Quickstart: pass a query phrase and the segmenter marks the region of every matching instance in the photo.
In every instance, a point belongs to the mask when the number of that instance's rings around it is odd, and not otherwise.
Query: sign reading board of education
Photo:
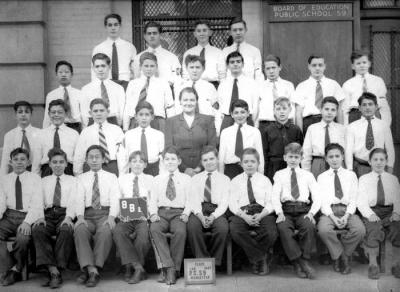
[[[185,285],[213,284],[217,283],[216,282],[215,267],[215,258],[197,258],[193,259],[184,259],[184,269]]]
[[[301,4],[295,3],[297,4],[271,4],[269,7],[269,22],[280,22],[303,21],[307,21],[352,20],[353,14],[352,3],[317,3]]]
[[[121,212],[120,217],[123,222],[127,222],[129,221],[143,219],[147,218],[147,203],[145,199],[146,198],[122,198],[124,199],[120,199],[120,208]]]

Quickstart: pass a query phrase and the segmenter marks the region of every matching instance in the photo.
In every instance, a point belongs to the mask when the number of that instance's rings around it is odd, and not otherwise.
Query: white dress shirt
[[[264,80],[264,76],[262,72],[262,62],[260,50],[254,46],[251,45],[246,42],[241,42],[239,48],[239,52],[243,57],[244,61],[244,65],[243,69],[244,75],[250,78],[255,80],[260,81]],[[230,46],[226,47],[222,50],[222,58],[221,64],[226,65],[226,59],[229,54],[237,50],[237,45],[238,44],[234,43]],[[227,72],[226,76],[230,76],[230,72]]]
[[[165,172],[155,177],[153,187],[152,197],[149,203],[149,212],[150,216],[154,214],[158,214],[158,208],[163,207],[182,208],[184,209],[182,214],[189,216],[191,212],[191,208],[190,199],[192,195],[191,191],[191,177],[187,175],[176,170],[173,174],[172,178],[174,182],[176,193],[176,198],[172,201],[166,197],[166,192],[169,179],[169,172]]]
[[[102,126],[102,129],[105,136],[108,149],[110,156],[110,160],[117,160],[118,164],[118,168],[120,172],[123,172],[126,161],[126,156],[124,148],[122,144],[123,143],[124,135],[120,127],[109,123],[105,121]],[[84,128],[79,137],[75,152],[73,169],[75,174],[81,174],[83,171],[83,165],[85,161],[86,157],[86,152],[88,148],[92,145],[100,145],[99,140],[99,124],[95,123],[87,128]]]
[[[274,183],[273,188],[273,196],[272,201],[276,214],[282,213],[282,203],[289,201],[293,201],[307,203],[311,203],[310,196],[310,191],[311,193],[312,203],[310,211],[314,216],[318,212],[321,206],[321,200],[319,196],[319,191],[317,183],[312,173],[308,171],[302,169],[298,167],[295,169],[299,191],[299,196],[296,201],[292,196],[291,189],[291,175],[292,173],[291,168],[287,167],[287,168],[280,170],[276,172],[273,179]]]
[[[75,88],[70,85],[65,87],[68,93],[70,104],[70,111],[71,117],[67,116],[64,122],[71,123],[81,123],[81,111],[80,104],[82,99],[82,95],[81,90]],[[60,86],[47,94],[46,99],[46,103],[44,112],[43,127],[44,129],[51,125],[50,119],[48,114],[50,102],[54,100],[60,99],[64,100],[64,86]]]
[[[235,153],[236,138],[238,129],[238,125],[236,123],[231,126],[224,129],[221,133],[220,138],[219,161],[225,164],[231,164],[240,163],[241,158],[236,156]],[[249,125],[244,124],[241,129],[242,136],[243,140],[243,149],[251,147],[256,149],[260,156],[260,163],[258,169],[259,173],[264,173],[264,160],[262,142],[261,135],[259,129]]]
[[[259,95],[259,87],[256,81],[242,74],[238,78],[237,84],[238,86],[239,98],[247,102],[249,107],[250,114],[256,114],[258,109]],[[219,111],[226,115],[230,115],[230,108],[234,79],[232,76],[228,76],[226,79],[221,82],[218,88],[218,93]]]
[[[328,216],[333,213],[331,206],[333,204],[343,204],[347,206],[346,213],[354,214],[356,210],[357,196],[357,192],[358,180],[356,174],[352,171],[340,167],[337,172],[342,190],[343,197],[340,199],[335,196],[335,183],[334,185],[335,175],[334,170],[331,168],[319,175],[317,180],[320,193],[321,205],[321,211],[324,215]]]
[[[137,78],[141,76],[140,63],[140,57],[143,52],[149,52],[155,54],[157,58],[158,70],[158,77],[159,77],[173,84],[181,79],[181,65],[177,56],[169,51],[160,46],[154,49],[149,47],[144,51],[135,56],[133,65],[134,71],[134,77]]]
[[[260,83],[260,98],[258,119],[266,121],[275,121],[274,110],[274,99],[273,90],[274,82],[268,79],[265,80]],[[276,89],[278,97],[286,97],[291,100],[295,90],[293,83],[279,77],[275,82]],[[294,111],[295,107],[292,104],[292,110],[290,114],[289,113],[289,118],[294,118]]]
[[[205,49],[205,69],[202,74],[201,79],[208,81],[218,81],[219,79],[220,72],[223,72],[225,69],[225,61],[223,61],[222,50],[214,46],[208,44],[204,47]],[[203,48],[201,45],[197,45],[189,49],[184,53],[183,57],[182,76],[184,80],[190,80],[189,75],[186,68],[185,62],[187,55],[195,55],[199,56]]]
[[[168,82],[163,79],[152,76],[149,81],[149,86],[147,91],[147,95],[145,100],[150,103],[153,107],[154,111],[154,115],[165,118],[175,115],[175,112],[173,108],[174,104],[171,88],[168,83]],[[148,79],[144,76],[138,78],[130,81],[127,88],[126,95],[126,103],[123,120],[124,130],[128,130],[130,121],[131,118],[135,116],[135,109],[139,101],[140,93],[144,87]]]
[[[134,58],[137,52],[135,47],[132,43],[122,39],[118,37],[115,42],[118,58],[118,64],[119,74],[118,80],[122,80],[129,81],[130,79],[130,63]],[[112,61],[112,48],[114,40],[107,38],[106,40],[99,44],[93,49],[92,58],[95,54],[100,53],[106,54]],[[96,76],[92,69],[92,80],[96,80]],[[111,80],[111,69],[109,73],[109,77]]]
[[[63,174],[60,176],[61,194],[60,207],[66,208],[66,216],[73,218],[75,218],[75,208],[74,204],[75,200],[75,196],[77,196],[78,186],[78,179],[73,176]],[[53,207],[54,193],[57,180],[57,176],[55,174],[42,178],[44,209]]]
[[[241,207],[246,206],[250,204],[248,196],[247,186],[248,176],[246,173],[242,173],[233,178],[230,184],[230,190],[229,207],[230,211],[236,215],[241,214]],[[272,185],[269,179],[265,175],[258,173],[254,173],[251,178],[251,182],[255,200],[259,204],[264,207],[265,210],[268,210],[268,215],[274,211],[272,204]]]
[[[163,152],[165,143],[164,135],[161,131],[154,129],[150,127],[145,128],[145,132],[144,133],[146,138],[148,159],[148,163],[154,163],[159,161],[161,153]],[[126,132],[125,135],[124,142],[126,153],[128,158],[131,153],[135,151],[141,151],[141,140],[142,132],[143,128],[139,126]]]
[[[371,207],[374,207],[377,203],[377,190],[378,176],[379,174],[372,170],[370,173],[364,175],[359,178],[358,197],[357,206],[359,210],[363,217],[368,218],[374,213]],[[400,215],[400,185],[397,177],[393,175],[386,172],[382,172],[381,176],[385,197],[385,206],[393,205],[393,213],[396,213]]]
[[[10,154],[15,148],[21,147],[21,144],[23,135],[21,127],[17,126],[17,127],[11,130],[5,134],[1,159],[1,170],[0,175],[5,175],[9,172],[9,168]],[[37,163],[36,160],[41,160],[40,151],[40,133],[41,129],[29,125],[27,128],[25,128],[27,138],[29,142],[30,148],[30,160],[32,164]]]
[[[114,82],[109,79],[103,81],[109,98],[109,117],[116,117],[119,125],[122,125],[122,118],[125,105],[125,93],[124,88],[120,85]],[[83,124],[87,127],[89,119],[90,103],[93,99],[102,98],[101,93],[101,81],[98,79],[96,79],[82,87],[82,93],[81,112]]]
[[[387,124],[387,123],[377,118],[373,118],[371,121],[374,140],[374,147],[370,150],[366,150],[366,134],[368,125],[368,121],[363,117],[358,120],[353,122],[347,126],[346,137],[346,145],[345,149],[346,165],[349,170],[353,169],[353,156],[363,160],[368,161],[370,152],[375,148],[385,148],[388,154],[388,166],[393,168],[395,159],[395,154],[393,140],[391,130]]]
[[[382,78],[378,76],[369,73],[365,73],[365,78],[367,86],[367,91],[372,93],[376,96],[382,119],[390,125],[392,120],[390,108],[386,98],[387,94],[387,89],[385,84]],[[342,87],[345,94],[345,98],[343,106],[344,113],[348,113],[351,109],[359,107],[358,100],[363,92],[363,77],[358,74],[345,82]],[[346,122],[348,121],[346,118]]]
[[[211,181],[211,203],[217,205],[216,210],[212,214],[216,219],[225,213],[228,207],[229,198],[230,194],[229,189],[230,179],[226,176],[216,170],[212,172],[210,177]],[[204,192],[206,181],[208,177],[208,171],[204,171],[197,174],[192,177],[191,188],[191,198],[192,210],[194,214],[202,213],[202,204],[205,200],[204,196]]]
[[[110,207],[109,212],[109,216],[117,217],[119,210],[119,205],[120,191],[119,187],[118,180],[115,174],[102,170],[101,170],[97,172],[98,174],[98,179],[100,195],[100,203],[102,207]],[[83,216],[86,208],[92,206],[92,193],[95,173],[91,170],[78,176],[78,189],[76,199],[74,204],[75,208],[76,216]]]
[[[32,172],[40,174],[40,166],[50,162],[49,161],[48,154],[49,150],[53,148],[54,136],[56,129],[55,125],[52,125],[40,131],[40,151],[41,159],[39,164],[32,164]],[[67,155],[67,162],[73,163],[74,156],[75,150],[79,137],[79,135],[77,131],[68,127],[64,124],[59,126],[58,135],[59,133],[60,143],[61,148]]]
[[[43,216],[40,215],[43,213],[43,205],[42,182],[39,175],[26,171],[19,175],[20,183],[21,181],[22,199],[22,205],[23,209],[18,211],[27,213],[24,221],[30,225]],[[0,194],[0,217],[1,219],[7,209],[11,209],[16,210],[16,193],[15,186],[17,177],[16,173],[12,172],[4,176],[0,177],[0,186],[3,194]]]
[[[292,101],[299,106],[304,108],[303,113],[303,118],[311,115],[316,115],[321,114],[320,110],[315,105],[315,96],[317,84],[317,80],[310,76],[308,79],[298,84],[294,93]],[[345,97],[344,93],[342,89],[338,83],[334,80],[323,76],[320,81],[321,86],[323,94],[323,97],[331,96],[335,97],[338,102],[341,102]]]
[[[320,122],[310,125],[306,133],[303,145],[303,159],[301,164],[303,169],[311,171],[312,156],[325,156],[325,135],[326,127],[327,123],[321,120]],[[330,122],[328,127],[330,140],[331,143],[337,143],[344,147],[345,147],[345,136],[346,128],[342,125],[334,122]]]

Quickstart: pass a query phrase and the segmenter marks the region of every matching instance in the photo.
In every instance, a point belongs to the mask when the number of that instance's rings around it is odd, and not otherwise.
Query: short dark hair
[[[135,109],[135,113],[137,114],[140,110],[144,109],[148,109],[153,116],[154,114],[154,109],[152,105],[151,103],[150,105],[150,103],[146,101],[143,101],[138,103]]]
[[[377,99],[376,95],[370,92],[364,92],[358,99],[358,104],[361,105],[364,99],[372,100],[376,106],[377,104]]]
[[[144,52],[140,55],[139,62],[140,66],[142,66],[145,60],[151,60],[155,62],[157,65],[158,63],[156,55],[150,52]]]
[[[59,99],[55,99],[57,100],[53,100],[49,103],[48,110],[50,113],[51,108],[55,106],[61,106],[64,110],[66,112],[70,111],[68,106],[64,101],[65,100]]]
[[[158,31],[161,35],[162,31],[162,27],[158,22],[150,21],[151,22],[147,22],[144,27],[144,33],[146,34],[148,28],[153,28],[153,27],[157,28]]]
[[[59,61],[56,64],[55,68],[55,72],[57,73],[59,68],[60,67],[64,65],[68,67],[69,67],[69,68],[72,74],[73,72],[73,67],[71,63],[67,61],[63,60]]]
[[[165,158],[165,155],[168,154],[174,154],[180,159],[181,156],[180,155],[178,148],[174,146],[169,146],[165,148],[163,152],[163,158]]]
[[[281,61],[279,57],[275,55],[269,54],[271,55],[269,55],[265,58],[264,63],[265,65],[265,62],[274,62],[279,66],[281,65]]]
[[[122,19],[120,15],[119,14],[111,13],[113,14],[109,14],[105,16],[104,21],[104,26],[108,25],[107,24],[108,19],[115,18],[113,19],[117,19],[118,22],[121,26],[122,22]]]
[[[345,151],[343,147],[343,146],[339,145],[341,144],[335,143],[330,143],[328,144],[327,144],[324,151],[325,151],[325,156],[327,156],[328,152],[332,150],[336,149],[340,151],[342,155],[344,155],[344,151]]]
[[[102,158],[105,158],[105,152],[102,146],[98,145],[92,145],[88,147],[86,151],[86,156],[85,154],[86,159],[87,159],[89,152],[93,150],[99,150],[101,154]]]
[[[108,109],[109,108],[109,104],[104,100],[101,98],[95,98],[97,99],[93,99],[90,103],[90,110],[92,109],[94,105],[100,104],[104,106]]]
[[[106,54],[100,53],[95,54],[92,58],[92,62],[93,66],[95,62],[97,60],[102,60],[106,62],[108,66],[109,65],[111,64],[111,60]]]
[[[323,98],[321,105],[321,109],[326,103],[331,103],[335,104],[337,108],[339,107],[339,103],[335,97],[331,96],[325,96],[327,97]]]
[[[242,61],[242,63],[244,63],[244,59],[241,53],[237,51],[235,51],[231,52],[231,53],[227,55],[226,59],[226,63],[228,66],[230,59],[238,57],[240,57]]]
[[[230,109],[230,113],[232,113],[233,112],[235,108],[243,108],[247,111],[249,111],[249,107],[247,102],[241,99],[239,99],[235,101],[231,104]]]
[[[199,25],[206,25],[210,30],[211,28],[211,26],[209,21],[202,19],[197,21],[196,21],[194,25],[194,29],[195,28]]]
[[[216,157],[218,157],[218,151],[216,147],[211,145],[207,145],[203,146],[203,147],[201,151],[200,156],[201,158],[202,156],[211,152],[213,152]]]
[[[67,155],[62,149],[58,148],[53,148],[49,150],[47,155],[49,159],[49,162],[53,157],[58,156],[63,156],[63,157],[67,163]]]
[[[311,64],[312,60],[315,59],[324,59],[325,62],[325,58],[320,55],[316,55],[312,54],[314,55],[310,55],[308,59],[308,64]]]
[[[351,53],[350,59],[352,64],[353,64],[355,60],[365,56],[370,60],[370,56],[369,52],[360,50],[356,50]]]
[[[30,111],[32,114],[33,110],[33,106],[27,101],[23,100],[19,101],[18,101],[14,103],[13,108],[15,112],[17,112],[19,107],[23,106],[27,107]]]
[[[380,153],[385,155],[387,161],[388,157],[388,155],[386,149],[382,148],[375,148],[370,152],[369,156],[369,160],[371,160],[374,155]]]
[[[241,158],[241,162],[243,159],[244,155],[254,155],[258,163],[260,163],[260,155],[256,149],[251,147],[247,147],[249,148],[245,148],[242,153]]]
[[[143,160],[147,165],[147,160],[144,154],[144,153],[139,150],[135,151],[133,151],[129,156],[128,162],[131,162],[132,158],[133,159],[137,156],[139,156],[141,160]]]
[[[197,102],[199,98],[197,92],[194,88],[190,87],[187,87],[183,88],[180,92],[179,97],[179,101],[180,101],[184,93],[191,93],[195,95],[196,99]]]
[[[187,55],[184,61],[185,61],[185,66],[187,67],[189,63],[200,62],[203,68],[205,68],[205,59],[201,58],[200,56],[194,55]]]
[[[237,23],[243,23],[244,26],[247,30],[247,25],[246,20],[245,22],[242,18],[238,17],[236,17],[232,19],[229,24],[229,28],[231,29],[232,25],[233,25]]]
[[[286,154],[291,153],[301,155],[303,154],[303,150],[301,145],[299,143],[293,142],[285,146],[284,151],[285,156]]]
[[[25,154],[28,160],[30,158],[30,154],[28,150],[27,150],[23,148],[19,147],[14,149],[13,149],[10,154],[10,159],[12,159],[14,157],[19,154]]]

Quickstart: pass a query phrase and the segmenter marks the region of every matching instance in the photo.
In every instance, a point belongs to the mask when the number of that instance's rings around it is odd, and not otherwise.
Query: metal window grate
[[[393,8],[398,7],[400,6],[399,1],[393,0],[364,0],[363,3],[363,7],[366,8]]]

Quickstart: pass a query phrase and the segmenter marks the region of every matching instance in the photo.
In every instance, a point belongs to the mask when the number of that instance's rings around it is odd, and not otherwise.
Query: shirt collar
[[[107,41],[111,43],[112,44],[114,42],[118,43],[121,39],[119,36],[116,40],[113,40],[109,37],[107,37]]]
[[[60,180],[62,181],[65,177],[65,173],[64,172],[61,176],[60,174]],[[51,178],[54,178],[55,181],[57,179],[57,176],[54,174],[50,175],[53,177]]]
[[[92,175],[90,176],[94,176],[95,172],[91,170],[89,170],[89,173]],[[101,169],[98,171],[97,170],[98,175],[99,175],[105,170]]]
[[[26,169],[24,172],[18,175],[14,172],[11,172],[10,175],[14,178],[16,179],[17,176],[22,177],[26,176],[28,172]]]
[[[104,80],[100,80],[100,79],[96,77],[92,82],[96,85],[100,85],[102,81],[103,82],[104,82],[105,85],[107,85],[107,83],[108,83],[110,79],[108,79],[108,78]]]
[[[63,88],[65,88],[69,91],[72,87],[70,83],[69,85],[68,85],[64,87],[65,86],[59,85],[59,88],[63,90],[65,89]]]
[[[314,83],[315,83],[316,85],[317,81],[314,77],[310,76],[309,79],[310,80]],[[320,83],[324,83],[324,81],[326,77],[324,76],[322,76],[320,80],[319,79]]]
[[[284,124],[279,123],[281,122],[275,121],[275,123],[278,129],[280,129],[284,127],[288,129],[289,128],[291,123],[290,120],[286,120],[288,121]]]
[[[57,127],[62,130],[66,127],[64,123],[59,126]],[[56,126],[53,124],[50,125],[51,129],[55,130]]]
[[[155,51],[156,53],[160,52],[160,51],[162,48],[161,43],[158,47],[154,48],[154,49],[149,46],[147,49],[148,52],[152,52]]]
[[[30,124],[24,129],[18,125],[17,124],[17,128],[21,131],[24,130],[27,132],[32,129],[32,125]]]
[[[334,175],[334,169],[330,167],[329,170],[328,170],[331,175]],[[338,174],[342,172],[343,172],[343,168],[341,167],[340,166],[337,170]]]
[[[360,79],[364,78],[362,77],[364,76],[360,74],[356,74],[356,77]],[[371,74],[368,72],[364,74],[365,79],[366,78]]]
[[[279,75],[278,78],[274,81],[271,80],[267,78],[265,79],[268,83],[273,84],[274,82],[279,83],[281,79]]]
[[[236,129],[239,128],[239,123],[238,125],[235,121],[233,125]],[[246,121],[243,125],[242,123],[242,128],[243,128],[247,126],[247,122]]]
[[[102,124],[103,127],[108,125],[109,124],[107,120],[105,120]],[[96,125],[97,128],[100,128],[100,124],[96,122],[92,125]]]
[[[363,116],[362,115],[360,119],[364,121],[367,121],[367,119]],[[374,118],[375,120],[375,116],[372,116],[371,118],[371,122]]]
[[[381,175],[381,177],[385,176],[386,171],[384,171],[380,174],[372,170],[370,173],[375,177],[378,178],[379,175]]]
[[[299,166],[298,166],[294,168],[296,173],[299,172],[300,168]],[[290,173],[291,171],[291,167],[287,166],[286,170],[287,169]]]

